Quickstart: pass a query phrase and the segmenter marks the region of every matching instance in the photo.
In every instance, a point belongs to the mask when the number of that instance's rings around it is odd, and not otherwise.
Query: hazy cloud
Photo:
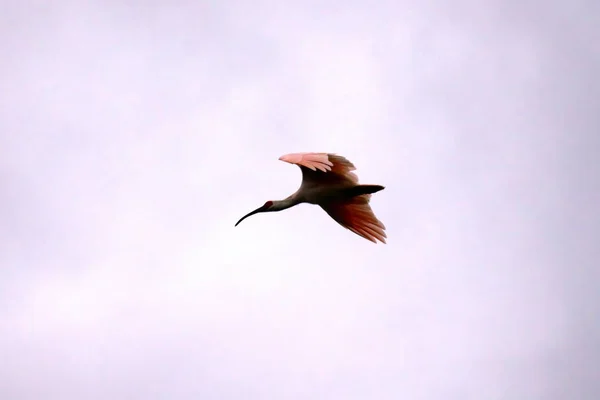
[[[377,2],[172,2],[13,2],[4,4],[0,13],[0,304],[0,397],[8,399],[261,399],[265,398],[356,399],[595,399],[600,391],[598,252],[600,175],[595,157],[600,153],[598,7],[595,2]],[[269,199],[285,198],[299,187],[299,170],[276,160],[281,154],[300,151],[330,151],[345,155],[357,165],[360,180],[387,186],[373,198],[373,209],[388,228],[389,244],[377,246],[339,227],[320,208],[304,205],[276,214],[255,216],[234,229],[237,218]]]

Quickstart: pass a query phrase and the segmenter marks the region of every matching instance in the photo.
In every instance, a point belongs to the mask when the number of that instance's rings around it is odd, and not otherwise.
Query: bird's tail
[[[358,185],[351,188],[345,189],[346,193],[349,197],[353,197],[362,195],[375,193],[380,191],[384,189],[384,186],[378,185]]]

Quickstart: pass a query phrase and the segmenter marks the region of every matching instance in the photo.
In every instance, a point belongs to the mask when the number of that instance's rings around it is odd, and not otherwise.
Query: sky
[[[345,3],[328,1],[25,1],[7,0],[0,5],[0,396],[6,400],[184,399],[453,399],[520,400],[597,399],[600,392],[600,206],[600,79],[600,3],[593,1],[350,1]],[[374,212],[387,226],[388,244],[378,246],[340,227],[318,207],[304,204],[282,212],[255,215],[234,228],[237,219],[267,201],[285,198],[300,186],[300,169],[277,160],[283,154],[305,151],[340,153],[354,163],[361,182],[386,186],[371,199]]]

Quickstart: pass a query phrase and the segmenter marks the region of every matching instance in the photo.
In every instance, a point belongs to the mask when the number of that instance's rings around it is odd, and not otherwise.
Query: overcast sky
[[[600,3],[596,1],[293,1],[7,1],[0,6],[0,397],[7,400],[204,399],[332,399],[591,400],[600,397],[600,166]],[[336,152],[354,162],[361,182],[387,186],[372,197],[372,208],[387,227],[388,245],[376,245],[340,227],[317,206],[303,205],[278,213],[254,215],[234,229],[236,219],[267,201],[285,198],[300,186],[300,169],[277,160],[283,154],[303,151]]]

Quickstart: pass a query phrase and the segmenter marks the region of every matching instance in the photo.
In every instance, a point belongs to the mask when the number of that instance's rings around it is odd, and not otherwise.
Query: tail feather
[[[349,188],[345,190],[346,194],[350,197],[353,197],[366,194],[370,194],[378,192],[384,189],[384,186],[378,185],[358,185],[351,188]]]

